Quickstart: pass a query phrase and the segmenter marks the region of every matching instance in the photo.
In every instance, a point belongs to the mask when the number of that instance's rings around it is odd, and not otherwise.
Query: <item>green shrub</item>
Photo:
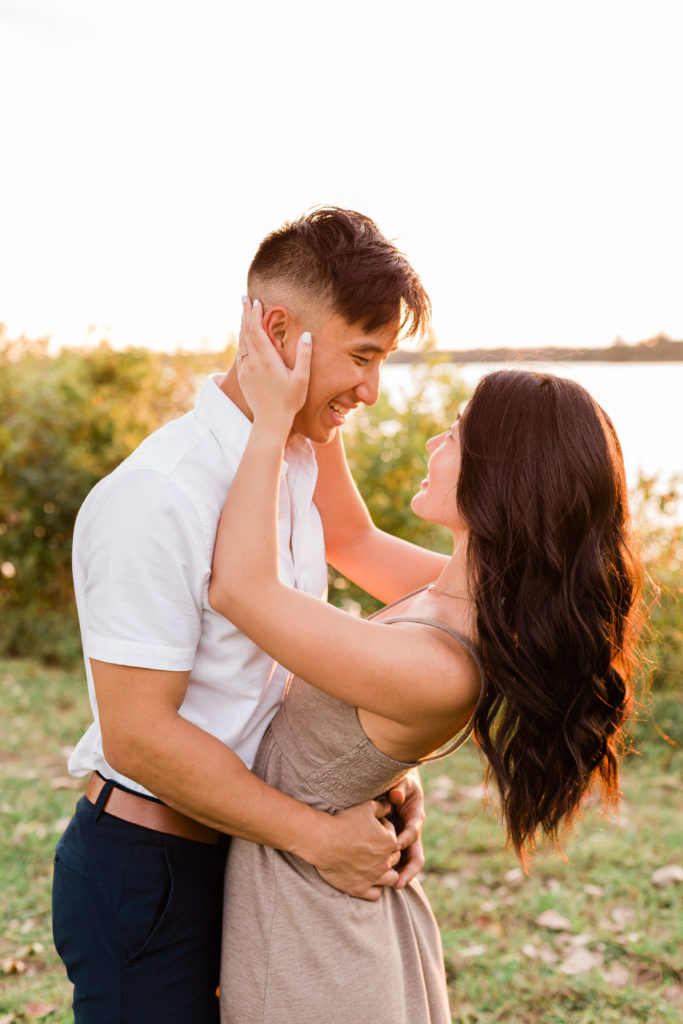
[[[199,375],[222,361],[216,354],[168,356],[141,348],[116,352],[106,342],[87,350],[64,350],[50,357],[46,341],[9,341],[0,329],[0,407],[3,411],[0,437],[0,656],[35,656],[47,661],[67,663],[79,657],[80,644],[72,594],[71,549],[73,527],[78,509],[92,486],[123,460],[144,437],[165,422],[181,414],[193,405]]]

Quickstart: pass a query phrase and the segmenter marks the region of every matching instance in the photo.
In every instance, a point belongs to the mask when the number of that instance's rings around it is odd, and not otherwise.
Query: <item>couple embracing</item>
[[[429,320],[429,301],[414,270],[371,220],[353,211],[322,207],[266,236],[250,266],[237,359],[227,373],[207,380],[193,411],[157,431],[89,494],[78,516],[74,538],[74,576],[93,720],[68,765],[88,786],[56,851],[53,908],[55,941],[74,987],[76,1024],[203,1024],[210,1021],[309,1024],[447,1024],[450,1018],[438,928],[416,878],[423,864],[419,835],[424,815],[417,767],[427,758],[448,755],[473,731],[500,791],[507,836],[522,855],[540,830],[552,836],[573,817],[596,779],[613,798],[617,781],[616,747],[630,701],[629,634],[638,581],[619,444],[608,416],[579,385],[545,374],[502,372],[485,376],[459,419],[444,412],[444,433],[428,441],[429,473],[411,503],[415,513],[452,531],[454,542],[450,559],[390,536],[375,528],[349,474],[340,434],[351,409],[377,401],[382,364],[402,336],[421,333]],[[326,604],[326,560],[387,606],[370,620],[359,620]]]

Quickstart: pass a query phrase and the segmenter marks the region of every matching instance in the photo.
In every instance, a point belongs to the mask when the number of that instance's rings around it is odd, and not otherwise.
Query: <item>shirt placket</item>
[[[280,480],[278,503],[278,533],[280,573],[282,581],[293,587],[298,587],[297,572],[293,550],[292,532],[293,510],[293,503],[289,480],[289,466],[285,463],[282,469]]]
[[[311,507],[316,480],[315,468],[305,462],[297,463],[288,466],[287,480],[290,493],[291,507],[291,539],[290,546],[296,587],[307,592],[311,591],[310,581],[307,577],[307,571],[310,549],[313,539],[310,535],[311,521],[310,522]]]

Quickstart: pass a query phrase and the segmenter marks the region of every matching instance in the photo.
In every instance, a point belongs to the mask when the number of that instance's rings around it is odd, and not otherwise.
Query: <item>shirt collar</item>
[[[198,396],[195,406],[195,412],[209,428],[236,469],[244,451],[251,431],[252,423],[221,389],[225,373],[214,373],[207,378]],[[301,471],[307,476],[317,477],[317,465],[311,441],[301,435],[295,435],[288,444],[285,451],[284,471],[291,467]]]

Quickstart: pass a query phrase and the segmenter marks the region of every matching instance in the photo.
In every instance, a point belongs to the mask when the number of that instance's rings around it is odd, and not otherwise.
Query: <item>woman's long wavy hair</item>
[[[478,633],[487,670],[487,689],[474,717],[475,736],[499,788],[509,840],[522,858],[532,848],[539,829],[557,842],[560,825],[569,826],[594,782],[598,782],[608,803],[618,797],[618,755],[622,731],[632,706],[634,617],[642,569],[631,532],[621,447],[609,417],[578,383],[548,374],[511,370],[489,373],[479,383],[460,420],[461,466],[457,490],[458,509],[469,530],[468,561],[475,594]]]

